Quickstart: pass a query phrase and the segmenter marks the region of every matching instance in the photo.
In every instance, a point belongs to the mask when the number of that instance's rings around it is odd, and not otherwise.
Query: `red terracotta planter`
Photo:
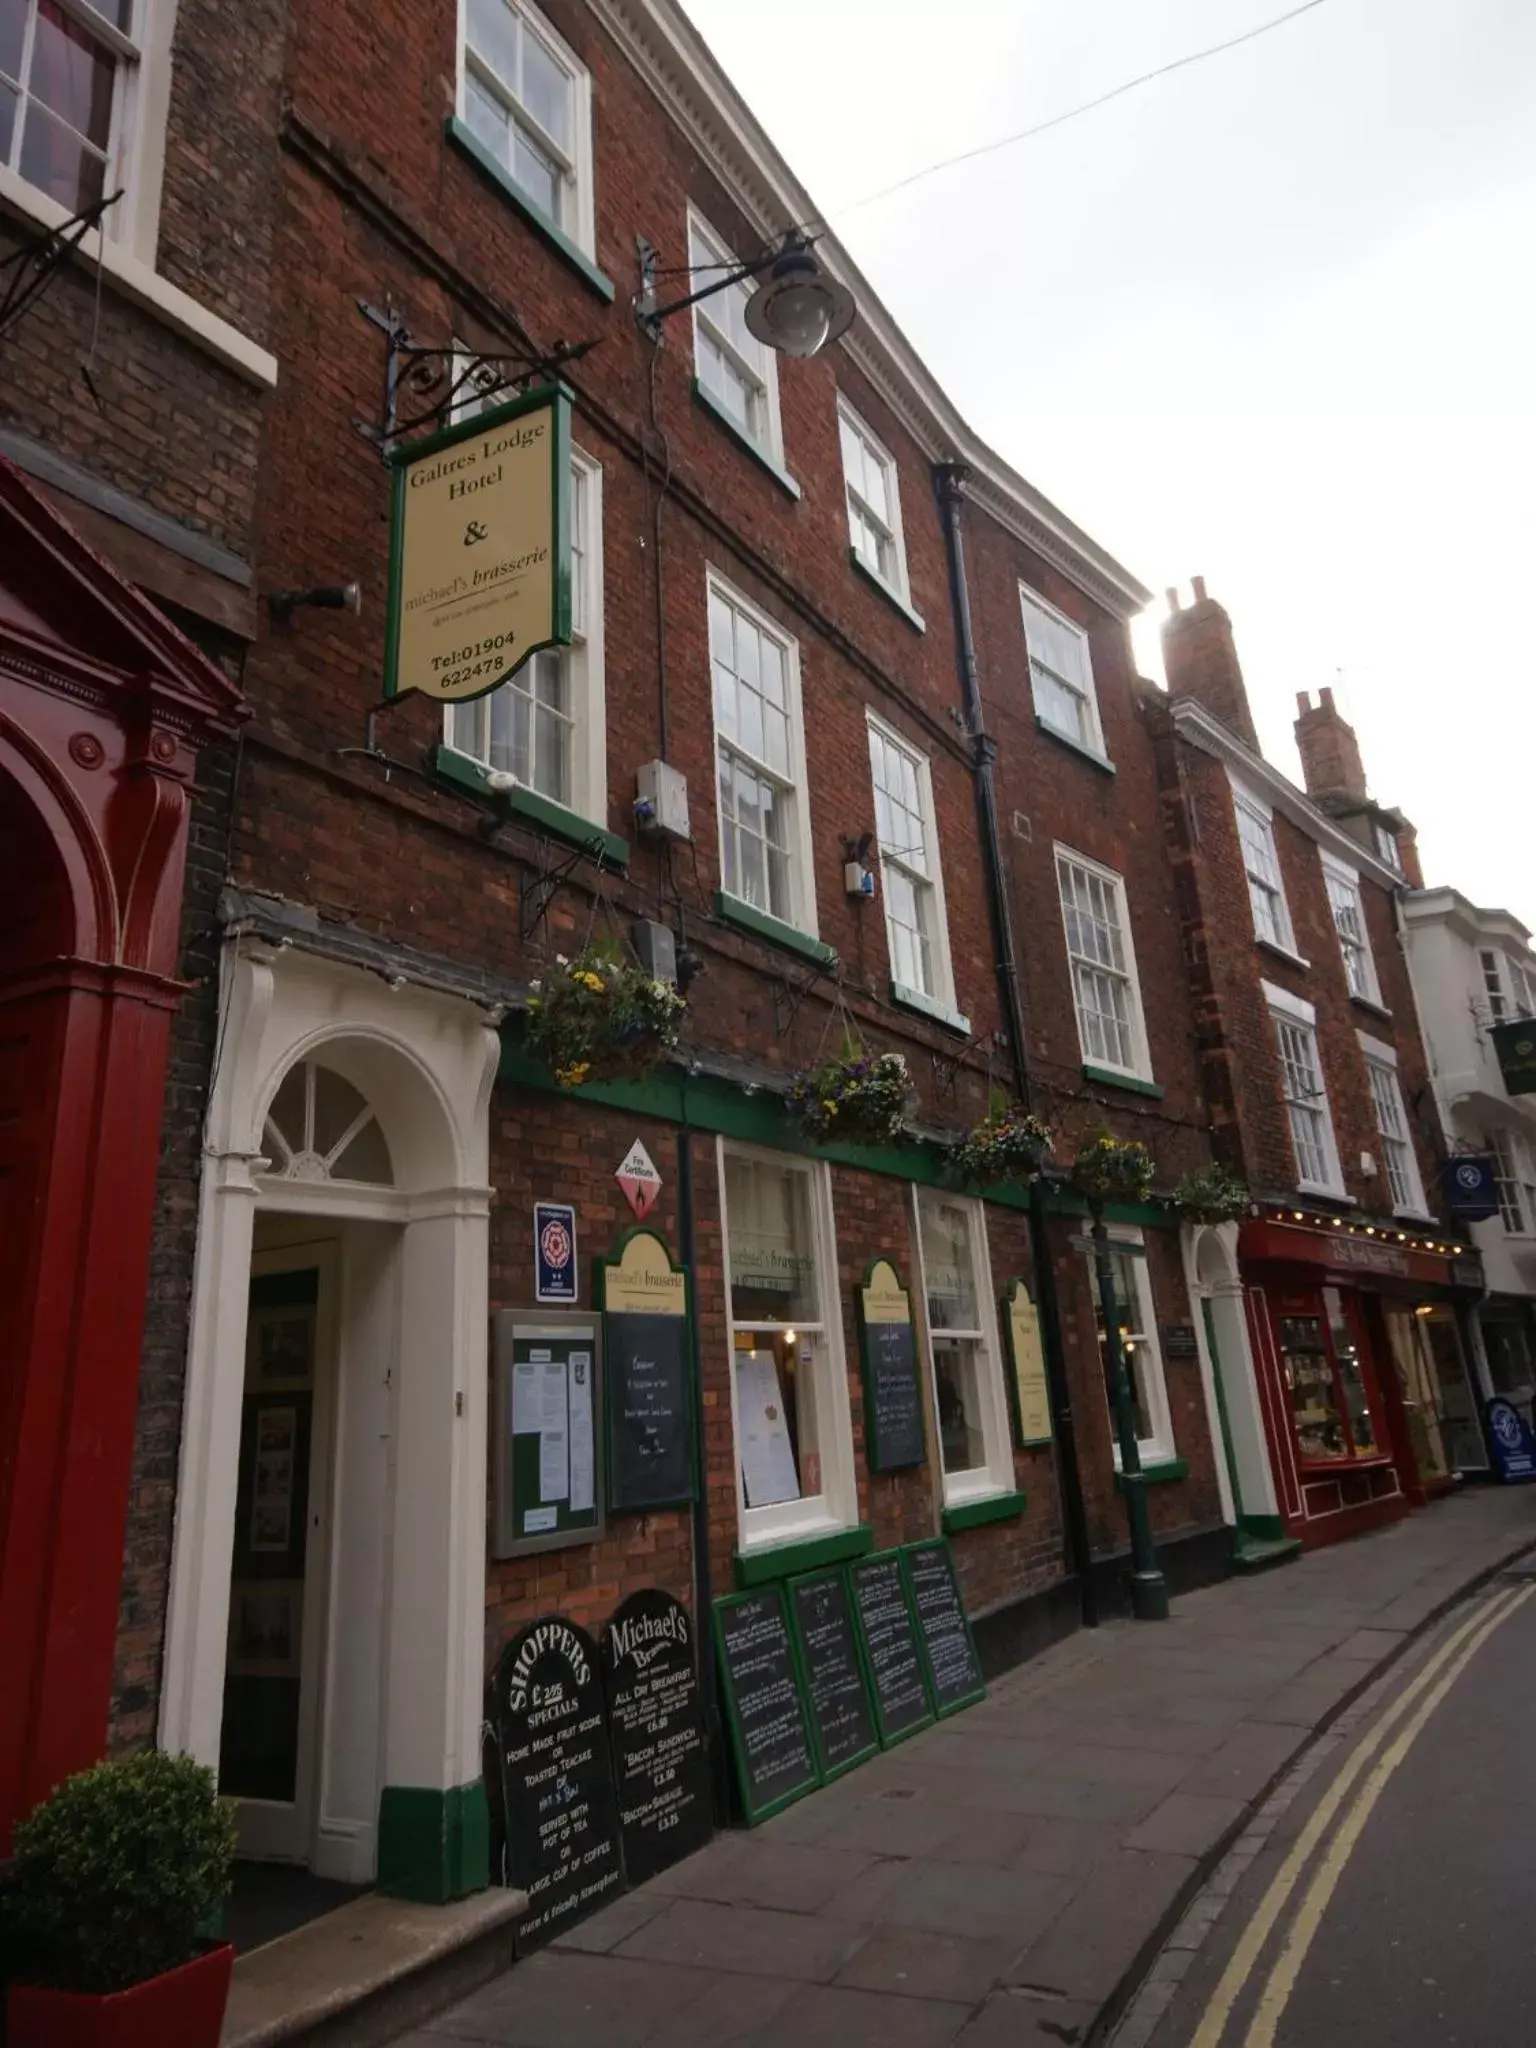
[[[226,1943],[173,1970],[116,1994],[88,1995],[14,1984],[8,1990],[6,2048],[172,2048],[218,2048],[229,1990],[234,1952]]]

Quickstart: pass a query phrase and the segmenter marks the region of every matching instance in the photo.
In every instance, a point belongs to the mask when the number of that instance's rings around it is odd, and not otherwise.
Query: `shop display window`
[[[1304,1463],[1331,1463],[1382,1456],[1383,1442],[1374,1411],[1372,1389],[1356,1330],[1339,1289],[1326,1287],[1319,1296],[1286,1297],[1277,1307],[1276,1330],[1298,1451]]]

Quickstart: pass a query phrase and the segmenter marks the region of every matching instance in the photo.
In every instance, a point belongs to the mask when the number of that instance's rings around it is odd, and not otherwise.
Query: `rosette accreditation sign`
[[[571,636],[569,391],[550,386],[390,452],[393,480],[385,690],[389,698],[415,690],[442,701],[464,701],[495,690],[541,648],[569,642]]]

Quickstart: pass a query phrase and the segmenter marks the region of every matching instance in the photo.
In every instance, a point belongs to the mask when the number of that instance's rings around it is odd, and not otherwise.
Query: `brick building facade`
[[[1160,819],[1154,735],[1127,632],[1147,593],[973,436],[830,237],[816,251],[859,306],[847,338],[804,360],[753,343],[737,286],[643,327],[632,302],[683,299],[815,211],[675,7],[616,0],[472,9],[464,48],[453,6],[295,11],[287,30],[269,341],[283,373],[267,411],[258,524],[263,588],[361,597],[285,608],[253,646],[223,916],[222,1006],[196,1222],[198,1248],[159,1703],[159,1740],[220,1763],[249,1851],[438,1898],[483,1882],[487,1851],[479,1771],[483,1673],[521,1624],[553,1612],[595,1633],[629,1592],[660,1586],[704,1616],[712,1596],[945,1532],[984,1657],[999,1666],[1118,1592],[1125,1540],[1079,1209],[1061,1187],[973,1196],[944,1175],[943,1142],[978,1123],[994,1093],[1026,1097],[1057,1131],[1059,1158],[1100,1125],[1150,1142],[1162,1186],[1209,1156]],[[638,1140],[663,1183],[646,1225],[691,1272],[703,1479],[699,1502],[607,1517],[587,1539],[486,1558],[487,1484],[500,1456],[485,1347],[536,1329],[532,1204],[572,1206],[583,1312],[632,1221],[614,1171]],[[413,421],[462,419],[555,368],[570,391],[576,638],[495,697],[445,710],[418,693],[379,705],[388,585],[388,471],[358,421],[410,442]],[[1153,1515],[1175,1584],[1228,1568],[1230,1503],[1188,1238],[1156,1204],[1111,1214]],[[529,989],[592,939],[650,945],[670,930],[690,1000],[681,1058],[646,1077],[559,1088],[523,1044]],[[913,1301],[927,1456],[900,1471],[872,1470],[855,1298],[877,1259],[891,1262]],[[848,1033],[906,1057],[916,1100],[901,1147],[811,1143],[786,1109],[785,1088]],[[1051,1426],[1024,1432],[1004,1289],[1019,1281],[1038,1310]],[[689,836],[661,837],[637,810],[637,770],[659,760],[687,784]],[[875,893],[846,886],[868,835]]]
[[[1217,1340],[1243,1515],[1260,1537],[1323,1541],[1406,1511],[1483,1459],[1462,1346],[1463,1317],[1480,1287],[1480,1263],[1440,1208],[1444,1147],[1399,926],[1399,900],[1414,853],[1406,821],[1368,798],[1357,745],[1326,690],[1316,707],[1303,695],[1296,731],[1308,784],[1300,791],[1260,756],[1228,617],[1197,580],[1191,606],[1172,594],[1163,636],[1169,693],[1155,705],[1165,824],[1180,904],[1200,1060],[1217,1154],[1253,1191],[1255,1218],[1208,1252],[1226,1317]]]
[[[0,257],[8,307],[0,347],[0,826],[14,868],[37,879],[28,910],[14,903],[5,923],[7,1174],[6,1392],[0,1417],[0,1606],[12,1659],[0,1740],[0,1850],[15,1818],[67,1771],[95,1759],[109,1734],[140,1742],[153,1734],[178,1447],[201,1124],[216,1013],[216,905],[225,867],[241,661],[253,629],[256,480],[262,401],[277,373],[266,343],[281,21],[277,7],[148,6],[111,11],[11,7],[0,43]]]

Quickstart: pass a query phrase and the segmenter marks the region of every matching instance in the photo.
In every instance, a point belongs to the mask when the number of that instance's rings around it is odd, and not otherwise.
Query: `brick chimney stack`
[[[1203,576],[1192,578],[1194,602],[1187,608],[1181,608],[1176,588],[1168,589],[1169,616],[1162,625],[1162,641],[1166,678],[1171,699],[1194,698],[1257,754],[1260,750],[1228,614],[1220,604],[1207,597]]]
[[[1319,689],[1319,704],[1313,708],[1308,691],[1297,692],[1298,714],[1294,728],[1307,794],[1315,798],[1340,795],[1364,799],[1367,795],[1367,783],[1355,731],[1338,713],[1330,686]]]

